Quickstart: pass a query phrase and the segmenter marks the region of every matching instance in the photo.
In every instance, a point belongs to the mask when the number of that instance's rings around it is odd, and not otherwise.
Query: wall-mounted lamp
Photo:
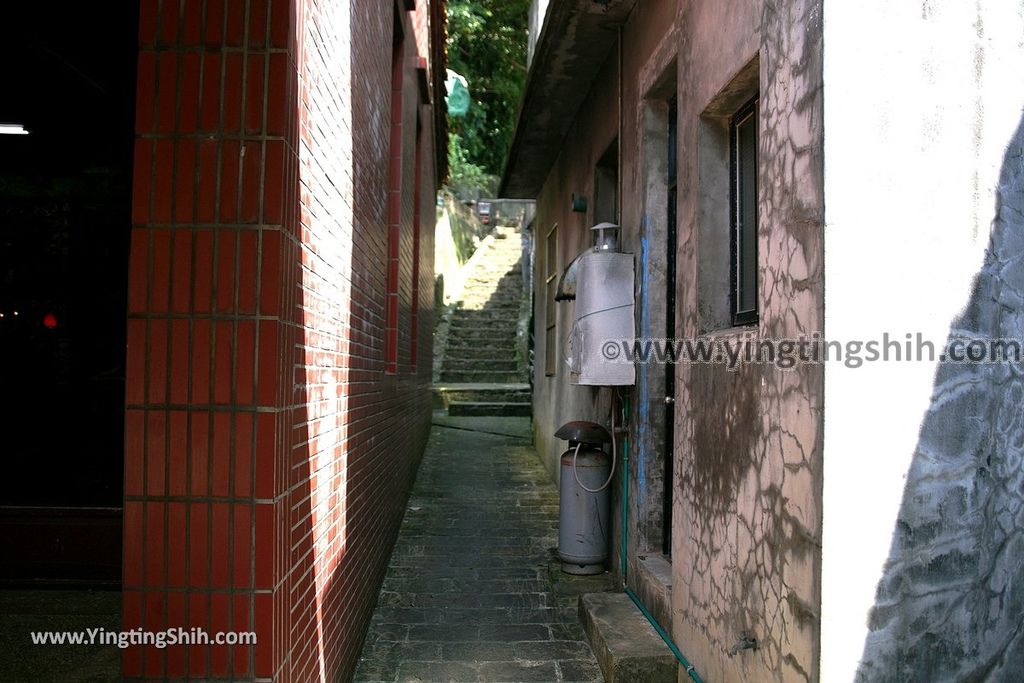
[[[20,124],[10,124],[0,123],[0,134],[13,135],[28,135],[29,131],[25,129],[24,125]]]

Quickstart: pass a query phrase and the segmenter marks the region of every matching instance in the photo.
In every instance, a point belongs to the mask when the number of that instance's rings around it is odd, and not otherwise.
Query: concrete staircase
[[[526,369],[519,342],[520,318],[523,313],[523,283],[521,269],[522,248],[518,230],[513,227],[498,227],[481,245],[467,264],[468,271],[460,300],[454,304],[447,321],[447,331],[435,393],[436,402],[452,416],[531,416],[530,386],[525,383]]]

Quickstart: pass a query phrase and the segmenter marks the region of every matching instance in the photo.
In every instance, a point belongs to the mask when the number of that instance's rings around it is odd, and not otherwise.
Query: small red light
[[[54,329],[57,327],[58,323],[57,319],[55,315],[51,313],[47,313],[43,319],[43,325],[48,329]]]

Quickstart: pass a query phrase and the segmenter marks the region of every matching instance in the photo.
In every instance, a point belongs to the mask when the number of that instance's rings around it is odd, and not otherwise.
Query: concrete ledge
[[[632,577],[632,588],[663,629],[671,634],[672,566],[662,555],[641,556],[637,558]]]
[[[433,388],[434,407],[438,409],[445,409],[454,401],[524,402],[530,403],[530,384],[520,383],[451,383],[449,384],[435,384]]]
[[[667,646],[629,597],[623,593],[593,593],[580,596],[579,603],[580,620],[607,683],[675,683],[677,674],[677,661]]]
[[[532,417],[532,411],[531,403],[488,401],[469,402],[453,401],[448,404],[448,415],[453,416],[499,416]]]

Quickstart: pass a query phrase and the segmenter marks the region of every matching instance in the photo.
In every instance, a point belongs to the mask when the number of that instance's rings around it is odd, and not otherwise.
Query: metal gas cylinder
[[[602,573],[609,552],[610,517],[610,485],[612,458],[600,447],[612,439],[607,430],[599,424],[583,421],[574,421],[562,426],[555,434],[557,438],[569,440],[569,448],[561,455],[560,480],[559,551],[563,571],[570,574],[583,575]]]

